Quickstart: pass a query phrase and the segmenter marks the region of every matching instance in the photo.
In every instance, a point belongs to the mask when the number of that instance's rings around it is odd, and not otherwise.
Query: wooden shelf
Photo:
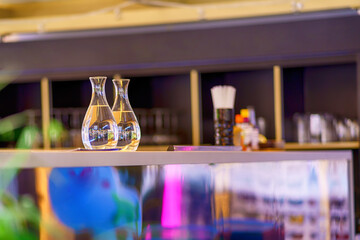
[[[285,147],[284,145],[285,150],[321,150],[340,149],[358,149],[360,146],[359,142],[355,141],[350,141],[352,142],[339,142],[319,143],[297,143],[293,142],[289,143],[285,143]]]
[[[360,146],[359,142],[355,141],[352,141],[348,142],[340,142],[318,143],[305,143],[301,144],[295,142],[285,143],[284,148],[286,150],[327,150],[348,149],[356,149],[360,148]],[[143,146],[139,145],[138,151],[167,151],[168,145],[148,146]]]
[[[136,150],[139,151],[167,151],[167,150],[169,146],[170,145],[139,145],[138,149]]]

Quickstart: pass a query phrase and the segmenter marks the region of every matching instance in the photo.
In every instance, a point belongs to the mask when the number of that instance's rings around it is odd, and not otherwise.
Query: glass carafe
[[[106,99],[105,90],[104,85],[105,87],[106,77],[90,77],[92,88],[92,94],[91,101],[86,113],[82,126],[82,141],[86,149],[106,149],[115,148],[118,140],[118,136],[117,125],[112,112],[110,108]]]
[[[138,123],[137,119],[130,104],[128,97],[128,87],[130,80],[128,79],[113,79],[114,86],[116,90],[116,95],[114,103],[112,109],[118,128],[119,134],[118,147],[125,151],[136,151],[138,147],[140,140],[141,136],[140,127]]]

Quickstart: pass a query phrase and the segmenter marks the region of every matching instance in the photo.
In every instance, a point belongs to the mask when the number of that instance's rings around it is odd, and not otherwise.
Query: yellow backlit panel
[[[23,32],[60,31],[93,29],[161,24],[191,22],[195,21],[239,18],[285,14],[349,8],[358,8],[360,5],[360,0],[345,0],[341,1],[335,0],[314,0],[310,1],[300,0],[295,1],[291,0],[231,0],[227,1],[211,0],[155,0],[137,1],[115,0],[55,0],[53,1],[38,1],[13,4],[5,3],[9,1],[0,1],[0,34]]]

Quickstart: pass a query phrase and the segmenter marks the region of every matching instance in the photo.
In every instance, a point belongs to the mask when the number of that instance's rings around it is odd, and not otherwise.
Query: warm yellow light
[[[298,13],[340,9],[356,9],[360,7],[360,0],[315,0],[309,1],[295,0],[229,0],[225,1],[221,0],[149,0],[145,1],[109,0],[66,0],[38,1],[16,0],[23,3],[11,4],[4,4],[10,0],[3,0],[0,4],[0,34],[35,32],[48,32],[111,28],[165,24],[190,22],[206,20],[214,20],[240,18]],[[353,14],[357,14],[355,10]]]

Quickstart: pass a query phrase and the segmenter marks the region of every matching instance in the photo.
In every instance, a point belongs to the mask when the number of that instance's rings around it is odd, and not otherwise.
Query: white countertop
[[[290,160],[288,161],[299,160],[348,160],[352,159],[352,153],[350,150],[330,151],[310,151],[306,152],[302,151],[292,152],[257,152],[221,151],[173,152],[161,151],[123,152],[115,151],[103,152],[64,150],[0,150],[0,168],[7,168],[11,167],[20,168],[51,167],[102,166],[128,166],[151,165],[178,164],[200,164],[223,163],[250,162],[279,161]]]

